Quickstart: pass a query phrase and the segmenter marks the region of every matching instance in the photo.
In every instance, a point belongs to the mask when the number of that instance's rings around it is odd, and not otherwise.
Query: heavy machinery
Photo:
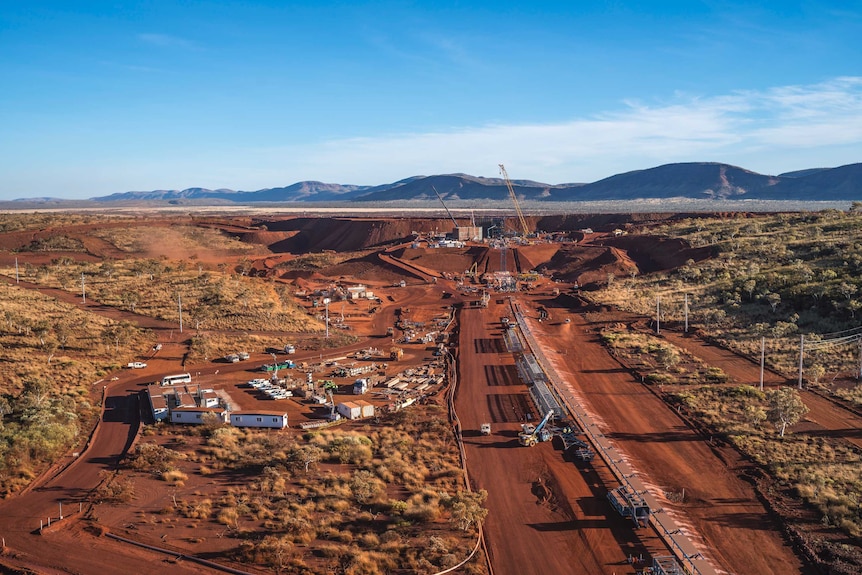
[[[465,272],[465,276],[469,277],[471,280],[475,281],[478,274],[478,262],[474,261],[470,268]]]
[[[519,435],[518,440],[520,445],[530,447],[541,441],[543,442],[548,441],[552,438],[552,435],[546,427],[547,423],[555,414],[553,410],[549,410],[539,424],[535,427],[531,424],[522,424],[522,431]]]
[[[390,361],[399,361],[403,356],[403,349],[399,347],[392,347],[390,350]]]
[[[341,418],[340,414],[337,412],[333,394],[333,389],[338,389],[338,385],[331,380],[323,380],[323,388],[329,399],[330,411],[328,418],[332,421],[336,421]]]
[[[525,238],[529,236],[530,232],[527,224],[521,209],[511,182],[503,164],[499,164],[500,172],[502,174],[511,199],[512,199],[517,215],[522,234]]]
[[[451,212],[444,202],[443,197],[439,193],[433,185],[432,190],[434,191],[444,208],[451,221],[453,222],[456,232],[459,225],[458,223]]]

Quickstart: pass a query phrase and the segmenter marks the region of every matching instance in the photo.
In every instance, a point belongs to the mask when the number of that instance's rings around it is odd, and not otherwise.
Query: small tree
[[[766,297],[767,302],[768,302],[771,308],[773,313],[776,312],[777,307],[781,302],[781,297],[779,293],[770,292]]]
[[[476,492],[472,492],[460,491],[455,495],[444,501],[444,505],[451,510],[450,521],[456,524],[461,529],[466,531],[471,526],[484,520],[487,515],[488,510],[482,507],[487,498],[487,491],[483,489]]]
[[[669,370],[680,362],[680,354],[674,349],[667,346],[659,346],[655,353],[656,360],[663,366],[665,370]]]
[[[797,390],[789,387],[784,387],[777,390],[770,392],[768,397],[769,403],[767,414],[767,418],[780,431],[780,437],[784,437],[785,431],[787,426],[796,424],[808,410],[801,398]]]
[[[807,369],[807,375],[809,381],[815,384],[819,383],[819,380],[825,375],[826,371],[825,366],[818,364],[814,364]]]
[[[290,450],[288,457],[289,460],[288,465],[290,469],[295,471],[300,468],[303,468],[306,475],[312,466],[315,466],[324,457],[324,452],[319,446],[308,444]]]
[[[354,498],[360,505],[364,505],[374,502],[384,490],[382,482],[371,472],[367,470],[358,470],[352,475],[349,485]]]

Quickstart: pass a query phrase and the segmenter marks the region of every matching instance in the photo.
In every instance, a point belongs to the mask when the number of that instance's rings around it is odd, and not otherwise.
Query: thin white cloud
[[[810,151],[811,165],[838,165],[862,160],[862,77],[845,77],[814,85],[779,87],[763,91],[745,91],[714,97],[676,96],[673,102],[656,105],[628,102],[620,109],[589,118],[577,118],[558,123],[467,127],[427,133],[394,134],[375,137],[340,139],[306,147],[264,151],[263,156],[289,158],[286,171],[302,179],[306,176],[353,183],[379,183],[415,174],[463,172],[479,175],[494,175],[498,162],[506,163],[513,177],[537,179],[551,183],[566,181],[592,181],[624,171],[679,161],[724,161],[769,174],[811,166],[783,165],[782,154],[803,149]]]
[[[137,35],[138,39],[147,44],[160,47],[169,48],[195,49],[199,49],[198,45],[191,41],[183,38],[166,34],[156,33],[141,33]]]

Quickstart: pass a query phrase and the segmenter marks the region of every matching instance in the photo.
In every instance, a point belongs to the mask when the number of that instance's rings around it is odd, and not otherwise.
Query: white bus
[[[161,384],[163,386],[169,386],[179,384],[187,383],[191,383],[191,377],[190,373],[182,373],[184,374],[171,375],[163,377]]]

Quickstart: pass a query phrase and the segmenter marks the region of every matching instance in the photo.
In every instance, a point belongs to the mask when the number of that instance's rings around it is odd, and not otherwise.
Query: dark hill
[[[730,165],[715,163],[680,163],[665,165],[649,169],[630,172],[614,176],[575,188],[564,188],[552,191],[549,200],[627,200],[647,198],[666,198],[679,197],[709,199],[740,199],[748,196],[754,191],[764,190],[778,183],[780,178],[762,175]]]
[[[593,183],[552,185],[528,180],[512,180],[512,186],[519,198],[530,200],[569,201],[596,201],[677,198],[725,200],[750,199],[754,200],[839,201],[862,200],[862,164],[853,164],[835,168],[821,168],[793,171],[780,176],[763,175],[731,165],[704,162],[671,164],[616,175]],[[421,200],[436,200],[435,188],[445,200],[487,200],[508,201],[508,191],[503,179],[478,177],[462,174],[416,176],[377,186],[366,186],[331,184],[313,181],[300,182],[287,186],[245,192],[223,189],[190,188],[185,190],[163,190],[119,193],[92,199],[97,202],[142,201],[189,203],[321,202],[348,201],[377,202]]]
[[[369,190],[356,199],[363,201],[384,201],[413,199],[436,200],[434,189],[446,200],[496,199],[503,200],[509,197],[507,188],[503,179],[477,177],[464,174],[451,174],[412,178],[402,181],[392,186]],[[524,180],[512,181],[513,188],[518,196],[528,199],[542,199],[553,186]]]

